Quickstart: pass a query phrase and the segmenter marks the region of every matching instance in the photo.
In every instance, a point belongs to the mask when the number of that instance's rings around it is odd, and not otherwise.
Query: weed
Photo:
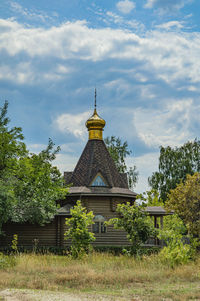
[[[16,259],[15,257],[10,255],[10,256],[5,255],[1,253],[0,254],[0,270],[2,269],[6,269],[12,267],[14,267],[16,264]]]
[[[16,265],[9,269],[0,270],[0,288],[17,288],[38,289],[62,291],[65,290],[73,290],[108,293],[108,291],[112,294],[117,293],[129,297],[135,295],[139,296],[144,300],[161,300],[160,296],[174,300],[187,300],[187,297],[193,295],[200,298],[199,286],[200,278],[200,257],[194,262],[172,268],[159,260],[159,256],[155,254],[138,258],[121,255],[117,256],[107,253],[102,254],[94,252],[78,260],[66,256],[27,254],[20,254],[17,258]]]

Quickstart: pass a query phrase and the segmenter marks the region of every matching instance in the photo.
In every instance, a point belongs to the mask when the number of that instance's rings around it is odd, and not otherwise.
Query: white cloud
[[[141,99],[146,99],[144,100],[153,99],[156,97],[155,93],[152,92],[152,91],[154,87],[155,86],[151,85],[145,84],[147,85],[140,85],[139,87]]]
[[[161,145],[164,146],[177,146],[182,144],[189,139],[193,137],[194,133],[190,133],[190,126],[193,119],[193,109],[194,111],[193,102],[191,99],[187,99],[180,101],[166,101],[167,105],[163,106],[159,110],[147,109],[136,109],[134,113],[134,125],[140,138],[147,146],[157,148]],[[195,108],[195,110],[199,110],[199,108]]]
[[[56,159],[53,162],[53,164],[55,167],[56,165],[62,174],[65,171],[73,171],[77,163],[79,158],[77,156],[66,154],[60,153],[56,155]]]
[[[79,158],[78,158],[77,154],[75,154],[74,150],[77,146],[77,143],[66,143],[68,144],[64,144],[60,145],[61,149],[61,153],[60,151],[56,156],[55,161],[54,159],[53,164],[55,167],[56,165],[62,174],[65,171],[73,171],[77,163]],[[45,149],[46,149],[47,145],[43,144],[29,144],[28,147],[29,151],[33,153],[38,153]]]
[[[55,70],[59,73],[64,74],[72,72],[72,69],[66,66],[58,64],[57,68],[56,69],[58,70]]]
[[[82,112],[84,113],[76,114],[67,114],[69,113],[62,114],[56,118],[55,124],[59,131],[60,131],[67,134],[68,133],[72,134],[76,137],[78,138],[85,139],[86,133],[85,123],[88,118],[89,118],[91,114],[88,112]]]
[[[110,11],[107,11],[106,14],[106,16],[112,19],[112,20],[115,24],[119,24],[124,22],[124,18]]]
[[[192,1],[190,0],[147,0],[146,4],[143,6],[146,8],[158,8],[159,12],[162,14],[167,12],[174,11],[181,9],[187,3]]]
[[[117,3],[117,7],[119,11],[125,14],[127,14],[131,12],[135,7],[135,3],[131,1],[127,0],[123,0],[125,1],[120,1]]]
[[[170,84],[175,85],[177,80],[186,80],[191,84],[200,82],[200,33],[192,33],[169,31],[160,31],[159,29],[149,32],[141,36],[129,31],[109,28],[99,29],[88,28],[86,21],[67,22],[57,27],[52,27],[48,29],[42,28],[28,28],[12,20],[0,20],[0,28],[1,32],[0,41],[0,51],[4,51],[10,57],[21,55],[21,64],[13,63],[10,68],[8,64],[6,71],[2,62],[0,73],[0,77],[3,77],[12,79],[15,73],[18,82],[28,82],[38,78],[38,74],[46,80],[53,79],[62,80],[64,75],[72,71],[67,67],[67,63],[71,59],[97,61],[109,59],[128,60],[132,63],[136,62],[142,66],[142,71],[149,70],[154,73],[155,77],[159,78]],[[53,64],[50,68],[48,64],[44,64],[46,69],[41,73],[40,64],[37,65],[31,60],[36,59],[45,61],[50,58],[62,60],[64,63],[56,68]],[[175,26],[180,28],[181,24],[177,23],[168,23],[165,27]],[[23,63],[26,63],[27,73],[23,67]],[[14,69],[14,73],[12,75],[12,69]],[[23,62],[26,58],[27,62]]]
[[[134,165],[137,167],[137,171],[139,172],[138,183],[137,183],[135,188],[135,192],[140,193],[145,192],[143,191],[149,190],[148,179],[152,174],[158,167],[158,164],[159,152],[155,152],[151,153],[150,151],[150,153],[135,157],[129,157],[127,160],[127,165],[130,167]]]
[[[199,88],[198,88],[194,86],[188,86],[187,89],[188,91],[195,92],[199,91]]]
[[[131,20],[127,20],[127,18],[122,17],[117,14],[110,11],[107,11],[106,14],[106,18],[104,20],[105,23],[108,24],[111,22],[112,22],[121,26],[123,26],[123,28],[128,28],[133,29],[137,32],[143,32],[145,29],[145,27],[143,23],[138,22],[138,21],[133,19]]]
[[[177,21],[169,21],[169,22],[161,24],[156,26],[156,28],[168,30],[170,30],[174,28],[177,29],[182,29],[184,27],[183,22]]]
[[[31,66],[29,62],[22,62],[15,65],[10,66],[4,64],[0,65],[0,79],[7,80],[11,81],[16,82],[19,84],[23,84],[26,82],[32,82],[33,79],[35,75],[34,74],[31,69]]]
[[[29,151],[34,153],[38,153],[43,150],[46,149],[47,145],[43,144],[29,144],[28,147],[27,147]]]
[[[127,81],[122,78],[118,78],[118,79],[110,81],[109,81],[106,83],[104,85],[105,88],[111,90],[115,90],[115,94],[116,93],[122,97],[126,95],[127,95],[127,91],[129,91],[131,87],[131,83]]]
[[[12,11],[14,11],[15,15],[18,14],[22,15],[23,16],[30,20],[31,19],[36,21],[40,20],[39,21],[45,22],[48,19],[53,19],[46,14],[47,13],[37,11],[29,10],[26,8],[25,8],[18,3],[16,2],[12,2],[12,1],[8,4],[10,4]]]
[[[156,1],[157,0],[147,0],[146,4],[143,6],[146,8],[152,8],[154,5]]]
[[[120,43],[121,40],[126,41],[133,40],[135,36],[121,30],[113,30],[108,28],[102,29],[94,29],[88,28],[85,21],[67,22],[57,27],[53,27],[49,29],[39,28],[27,28],[12,20],[0,20],[0,28],[5,31],[0,38],[0,50],[5,49],[12,57],[24,51],[31,57],[43,57],[52,56],[56,58],[67,59],[74,58],[97,61],[103,58],[114,51],[115,47],[115,43]]]
[[[128,25],[133,29],[137,30],[139,32],[143,32],[145,30],[145,26],[144,24],[139,22],[135,20],[129,20],[128,22],[127,20],[127,25]]]
[[[11,64],[10,66],[4,64],[0,65],[0,81],[1,79],[6,80],[8,80],[15,83],[22,84],[41,84],[41,82],[50,81],[54,81],[52,82],[58,81],[63,79],[65,75],[74,72],[74,69],[59,64],[53,66],[53,69],[48,69],[49,67],[45,70],[40,69],[39,73],[37,68],[41,67],[39,63],[38,66],[30,61],[28,62],[24,62],[20,61],[22,62],[15,64],[17,65]]]
[[[136,72],[135,74],[135,71],[133,75],[134,77],[135,78],[139,81],[143,83],[147,82],[148,81],[148,77],[143,74],[140,72]]]

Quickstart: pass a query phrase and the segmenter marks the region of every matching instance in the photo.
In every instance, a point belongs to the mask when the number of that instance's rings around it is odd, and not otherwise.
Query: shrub
[[[127,237],[128,239],[131,243],[131,254],[137,255],[139,253],[143,243],[147,241],[149,237],[154,236],[155,236],[156,233],[154,228],[149,218],[148,214],[144,209],[144,205],[139,206],[135,205],[136,204],[132,205],[128,202],[125,204],[118,204],[116,211],[119,213],[120,217],[111,219],[105,224],[109,225],[113,224],[115,229],[124,229],[127,233]]]
[[[16,265],[16,258],[13,256],[4,255],[3,253],[0,253],[0,269],[6,269],[12,267]]]
[[[71,254],[73,258],[77,258],[82,256],[86,253],[90,251],[91,247],[91,242],[95,240],[94,234],[89,231],[88,227],[94,223],[93,220],[94,216],[92,211],[91,211],[87,213],[85,208],[82,206],[80,201],[77,201],[76,207],[75,205],[74,208],[70,210],[72,216],[71,217],[66,219],[66,224],[68,227],[68,229],[65,234],[65,239],[71,239]]]
[[[161,261],[168,264],[172,267],[179,264],[185,264],[190,260],[195,258],[197,248],[198,244],[197,240],[192,237],[186,236],[187,231],[185,226],[182,220],[175,214],[174,215],[165,217],[165,221],[164,228],[159,230],[159,236],[158,234],[159,239],[163,239],[165,241],[166,245],[161,251],[159,255]],[[188,243],[185,242],[188,240]]]

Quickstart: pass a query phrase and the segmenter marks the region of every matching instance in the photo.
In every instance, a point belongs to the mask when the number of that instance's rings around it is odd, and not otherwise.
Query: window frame
[[[105,221],[106,221],[104,217],[105,216],[103,216],[99,214],[97,214],[96,216],[95,214],[94,220],[94,224],[92,226],[92,232],[96,234],[105,234],[107,231],[107,227],[105,225]]]

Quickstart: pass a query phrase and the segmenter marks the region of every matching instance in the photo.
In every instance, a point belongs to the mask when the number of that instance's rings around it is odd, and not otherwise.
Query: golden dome
[[[96,110],[96,89],[95,92],[95,107],[93,115],[86,121],[86,127],[88,128],[89,134],[89,139],[99,139],[103,140],[102,135],[103,128],[104,128],[106,123],[104,119],[101,118],[98,114]]]
[[[98,114],[96,110],[96,109],[95,107],[93,115],[86,121],[86,128],[87,126],[88,130],[93,129],[103,129],[106,123],[104,119],[101,118]]]

